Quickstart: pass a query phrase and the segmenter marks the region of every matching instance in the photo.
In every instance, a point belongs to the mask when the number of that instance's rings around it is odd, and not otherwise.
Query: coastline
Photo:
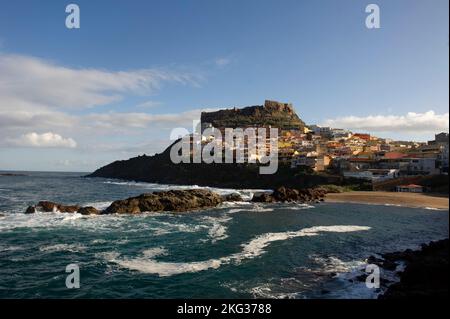
[[[395,205],[414,208],[426,208],[448,210],[449,208],[449,197],[442,195],[442,196],[423,193],[404,193],[394,192],[372,191],[351,191],[353,192],[337,193],[327,193],[325,200],[326,202],[335,203],[357,203],[366,204],[389,205]]]

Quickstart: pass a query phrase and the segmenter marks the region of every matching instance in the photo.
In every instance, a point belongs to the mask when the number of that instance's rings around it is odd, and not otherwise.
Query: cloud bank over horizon
[[[360,117],[362,116],[348,116],[325,120],[322,124],[322,126],[368,132],[375,134],[379,133],[386,134],[400,134],[415,136],[435,134],[436,133],[449,131],[449,113],[441,114],[437,114],[432,110],[422,113],[409,112],[404,115],[371,115]]]

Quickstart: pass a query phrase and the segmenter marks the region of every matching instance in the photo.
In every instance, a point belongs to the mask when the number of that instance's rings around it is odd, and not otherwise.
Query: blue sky
[[[449,42],[448,0],[418,0],[372,1],[380,6],[381,29],[367,29],[365,7],[370,1],[348,0],[339,1],[327,0],[246,0],[76,1],[81,11],[81,28],[69,30],[65,26],[65,8],[69,1],[54,0],[44,1],[19,0],[15,1],[0,1],[0,169],[90,171],[113,160],[162,151],[168,143],[170,130],[175,127],[190,127],[191,118],[197,118],[201,110],[262,104],[266,98],[293,103],[297,112],[307,123],[328,124],[385,137],[422,140],[432,139],[434,131],[448,130]]]

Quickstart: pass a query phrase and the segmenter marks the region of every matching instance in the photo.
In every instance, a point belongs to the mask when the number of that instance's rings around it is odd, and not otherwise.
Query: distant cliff
[[[304,130],[305,124],[294,111],[292,104],[266,100],[264,105],[246,107],[241,109],[237,108],[221,110],[214,112],[202,112],[201,117],[201,122],[204,127],[210,125],[217,128],[233,128],[240,127],[244,128],[249,126],[260,127],[265,127],[270,126],[282,129],[293,129]]]

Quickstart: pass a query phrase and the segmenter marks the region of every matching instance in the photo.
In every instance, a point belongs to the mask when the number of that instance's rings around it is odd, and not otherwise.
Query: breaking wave
[[[295,231],[275,233],[266,233],[256,237],[246,244],[241,245],[242,249],[240,252],[227,256],[216,259],[194,262],[170,262],[158,261],[153,258],[167,252],[162,248],[150,255],[144,251],[141,257],[131,259],[125,258],[120,258],[119,254],[112,254],[106,255],[108,261],[116,264],[123,268],[151,274],[156,274],[161,277],[176,275],[186,273],[190,273],[202,271],[210,269],[216,269],[225,264],[238,264],[247,259],[252,259],[263,254],[267,246],[276,241],[283,241],[292,238],[310,236],[316,236],[323,232],[334,232],[341,233],[361,231],[366,231],[371,228],[367,226],[349,226],[340,225],[336,226],[316,226]]]

